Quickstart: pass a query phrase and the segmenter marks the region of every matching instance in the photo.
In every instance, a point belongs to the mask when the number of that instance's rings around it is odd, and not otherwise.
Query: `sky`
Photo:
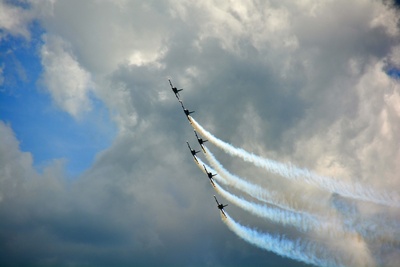
[[[390,238],[399,233],[400,144],[397,137],[400,133],[400,10],[398,1],[341,0],[259,1],[152,1],[0,0],[0,266],[347,266],[395,266],[399,261],[400,242]],[[218,139],[261,157],[306,170],[341,184],[357,186],[388,200],[385,204],[371,203],[309,181],[307,174],[295,181],[235,156],[211,140],[205,144],[226,170],[250,183],[275,192],[289,203],[287,207],[317,215],[333,212],[339,221],[354,218],[356,228],[364,221],[389,229],[372,237],[360,232],[358,240],[326,236],[326,232],[314,228],[303,232],[280,221],[258,217],[236,204],[211,185],[207,177],[193,160],[185,142],[200,151],[193,130],[169,85],[168,79],[181,90],[180,98],[196,122]],[[259,232],[263,243],[269,235],[299,242],[282,254],[240,236],[234,222]],[[326,247],[327,255],[317,254],[321,258],[333,258],[333,263],[303,260],[308,251],[300,250],[301,244]],[[261,203],[249,191],[220,184],[231,193],[255,203]],[[212,195],[225,204],[229,219],[222,218]],[[200,161],[212,165],[209,157],[199,152]],[[347,258],[346,250],[355,256]]]

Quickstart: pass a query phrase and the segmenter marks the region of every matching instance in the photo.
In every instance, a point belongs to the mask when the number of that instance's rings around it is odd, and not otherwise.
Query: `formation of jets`
[[[173,92],[180,103],[184,112],[185,115],[190,123],[192,123],[191,120],[190,114],[194,113],[194,111],[190,111],[184,107],[183,102],[180,98],[179,92],[183,90],[184,89],[178,89],[174,87],[171,81],[169,79],[169,83]],[[214,173],[208,171],[205,165],[203,164],[204,169],[206,174],[210,181],[210,182],[214,188],[215,186],[214,182],[212,178],[218,174],[212,174]],[[194,131],[197,140],[203,152],[206,153],[206,151],[204,147],[204,143],[208,141],[203,139],[199,137],[196,131]],[[188,141],[186,142],[191,153],[196,163],[199,164],[196,154],[201,152],[194,149],[192,149]],[[214,196],[215,200],[217,204],[217,208],[221,211],[222,215],[226,218],[227,217],[224,211],[224,207],[228,206],[226,205],[220,204],[217,199],[215,195]]]

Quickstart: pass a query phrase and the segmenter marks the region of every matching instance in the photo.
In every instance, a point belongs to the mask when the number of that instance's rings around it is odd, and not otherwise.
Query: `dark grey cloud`
[[[18,144],[8,126],[2,124],[1,131],[3,136],[13,144],[7,147],[2,146],[2,157],[2,171],[11,159],[16,165],[14,169],[9,169],[12,176],[2,175],[2,193],[1,212],[4,216],[1,223],[2,251],[0,259],[3,266],[27,265],[38,266],[73,265],[106,266],[118,264],[123,266],[138,265],[227,265],[231,266],[256,265],[262,262],[285,262],[285,260],[260,250],[256,250],[235,237],[230,239],[231,233],[219,221],[218,211],[214,205],[209,186],[200,174],[183,178],[181,172],[199,174],[198,170],[181,171],[191,165],[185,160],[183,165],[174,164],[173,160],[162,162],[152,162],[141,157],[127,162],[117,159],[109,162],[111,150],[101,155],[93,169],[82,176],[80,180],[68,185],[59,180],[58,170],[46,170],[45,174],[37,174],[30,163],[23,160],[31,154],[18,151]],[[132,140],[116,140],[115,146],[123,150],[129,150],[133,147]],[[34,175],[25,176],[29,183],[24,183],[22,175],[15,175],[21,169]],[[18,185],[12,185],[13,191],[6,184],[11,181]],[[59,168],[56,164],[48,168]],[[134,171],[130,165],[136,165]],[[129,151],[121,154],[129,155]],[[146,149],[138,148],[141,152]]]

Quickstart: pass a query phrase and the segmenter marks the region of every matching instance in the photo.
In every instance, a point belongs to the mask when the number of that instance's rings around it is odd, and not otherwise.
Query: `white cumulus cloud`
[[[41,49],[42,63],[44,69],[43,80],[54,101],[59,107],[72,115],[72,116],[77,117],[82,113],[91,109],[91,103],[89,93],[93,86],[90,75],[79,63],[75,58],[68,45],[64,40],[56,36],[48,35],[44,37],[45,43]]]
[[[29,23],[31,22],[34,17],[34,15],[30,10],[24,9],[20,7],[12,5],[6,2],[10,1],[0,0],[0,29],[5,31],[6,33],[17,36],[22,36],[28,39],[30,36],[30,32],[28,28]],[[4,36],[0,31],[0,42]]]

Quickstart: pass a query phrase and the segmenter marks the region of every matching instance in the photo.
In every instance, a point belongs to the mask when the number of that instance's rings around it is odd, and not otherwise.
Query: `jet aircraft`
[[[169,80],[170,85],[173,92],[174,92],[177,99],[180,100],[180,97],[179,92],[183,90],[184,89],[178,89],[175,87],[173,87],[172,82]]]
[[[225,217],[226,219],[227,217],[223,209],[224,209],[224,207],[228,206],[228,204],[224,205],[219,203],[215,195],[214,196],[216,203],[217,201],[217,206],[218,208]]]
[[[198,137],[197,133],[194,129],[194,132],[198,141],[198,142],[200,145],[204,153],[206,153],[205,149],[204,148],[203,144],[209,140],[203,140],[203,139]]]
[[[190,150],[193,157],[196,162],[198,163],[198,161],[196,155],[196,154],[200,152],[201,151],[197,151],[191,148],[187,140],[186,144],[187,143],[189,150]]]
[[[210,180],[211,184],[215,187],[215,185],[213,181],[213,178],[211,178],[215,176],[218,174],[213,174],[210,172],[208,172],[204,164],[203,165],[203,166],[207,175]]]
[[[184,112],[187,117],[187,118],[191,124],[191,121],[189,117],[190,114],[193,113],[194,113],[194,111],[190,111],[184,107],[183,103],[180,99],[179,102],[180,102]]]

